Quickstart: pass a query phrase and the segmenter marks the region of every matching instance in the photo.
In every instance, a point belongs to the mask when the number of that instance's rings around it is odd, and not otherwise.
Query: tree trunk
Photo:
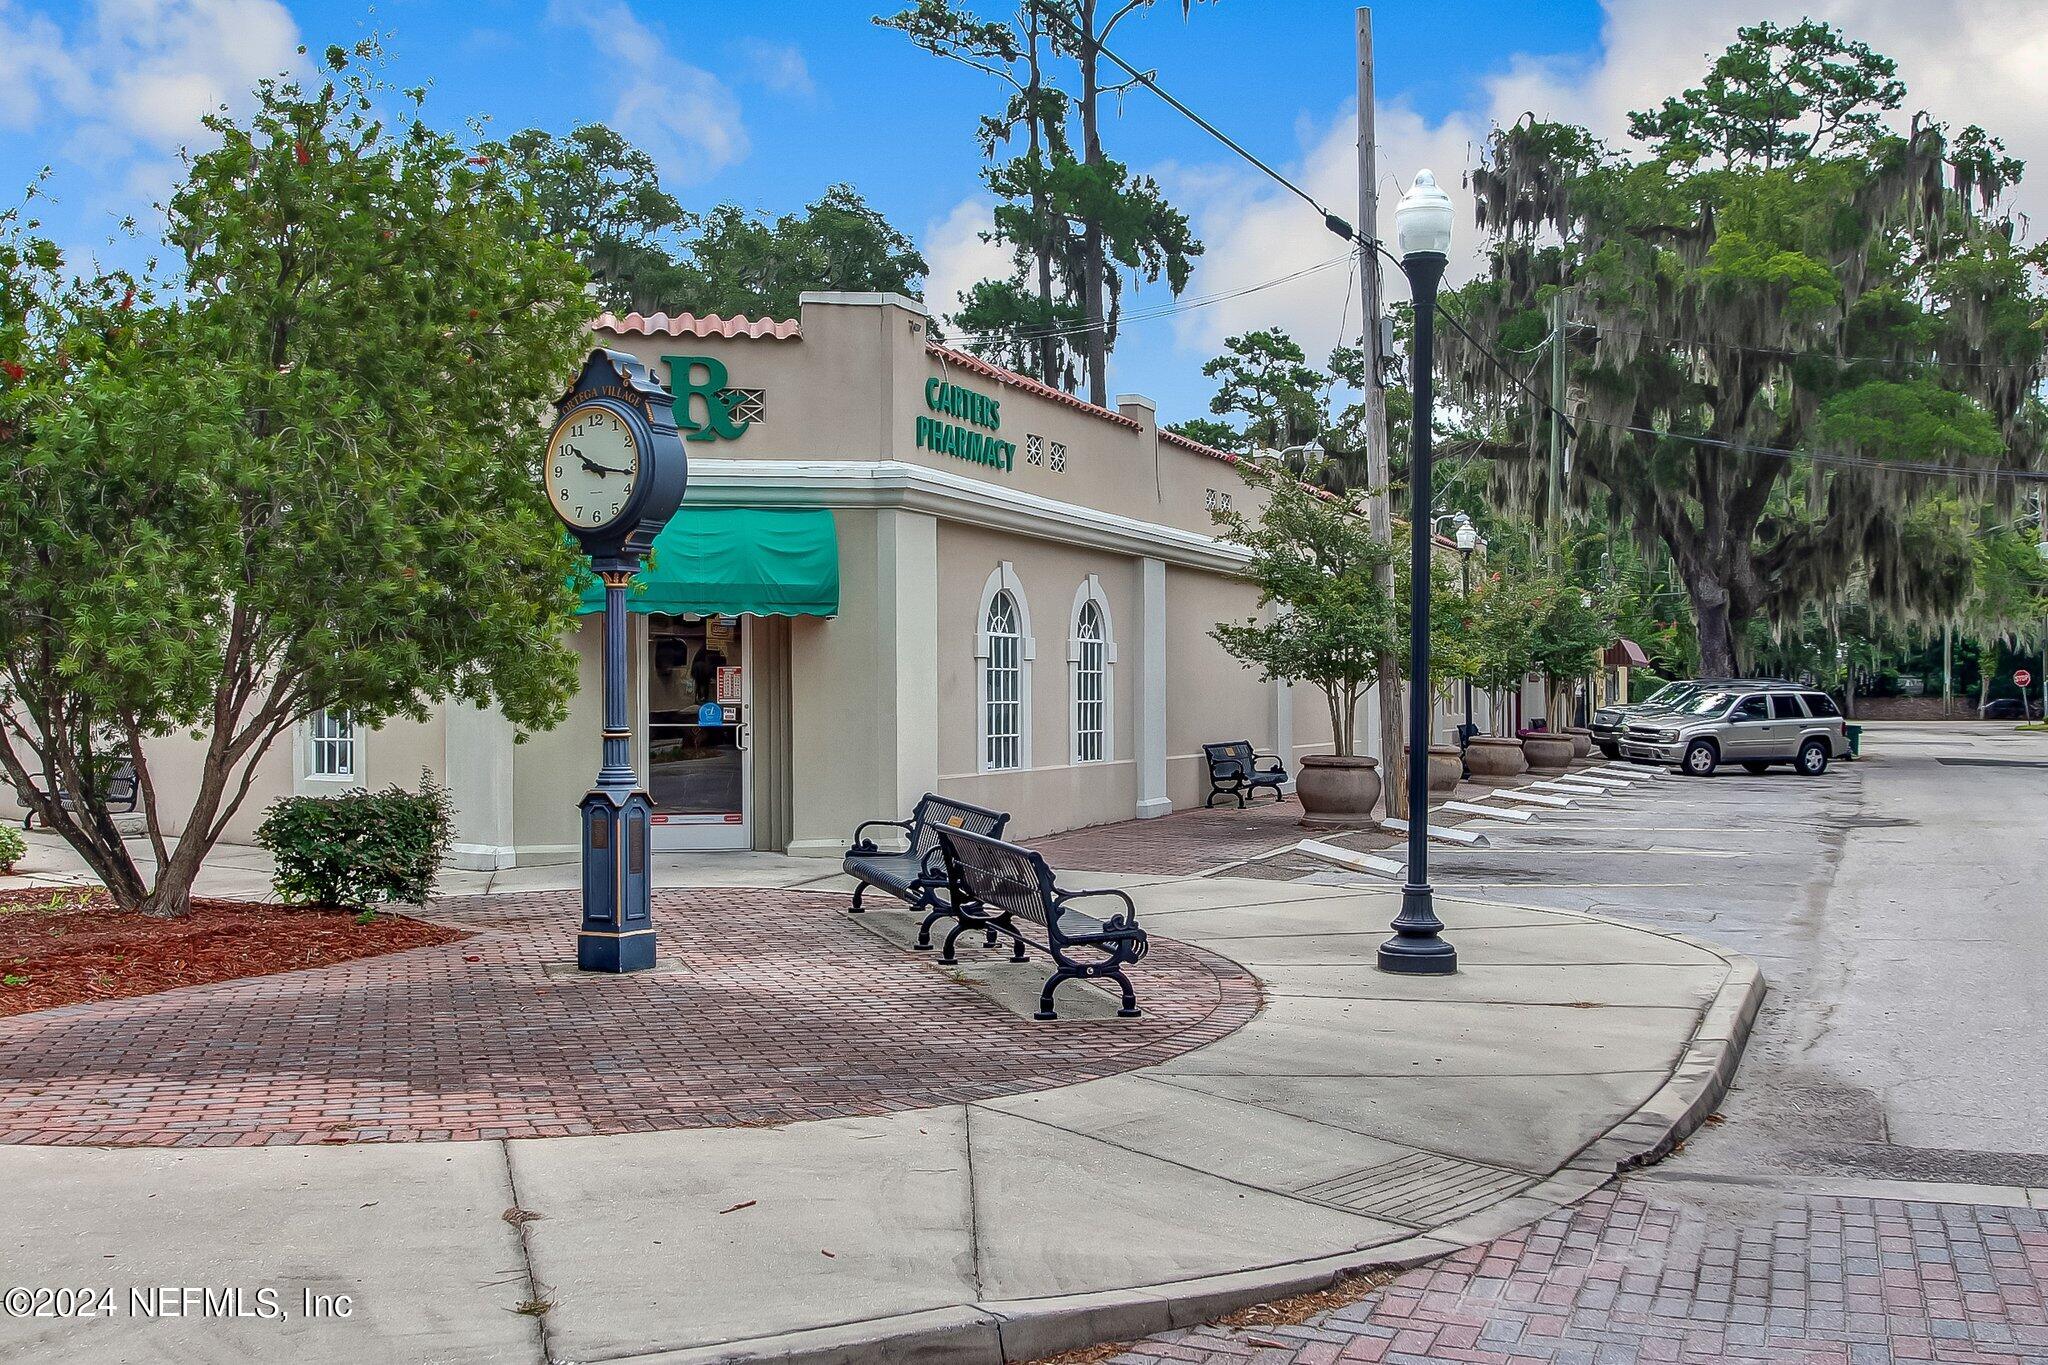
[[[1734,637],[1734,628],[1727,591],[1719,582],[1685,576],[1687,590],[1693,608],[1700,650],[1700,676],[1705,677],[1740,677]]]
[[[1037,341],[1038,378],[1049,387],[1059,387],[1058,339],[1050,334],[1053,298],[1051,217],[1042,177],[1033,184],[1032,205],[1037,238],[1033,246],[1035,282],[1041,309],[1040,326],[1046,332]],[[1043,116],[1041,108],[1043,81],[1039,47],[1040,39],[1037,11],[1030,8],[1029,75],[1025,96],[1030,155],[1041,174],[1050,156],[1045,147],[1049,141],[1042,131]]]

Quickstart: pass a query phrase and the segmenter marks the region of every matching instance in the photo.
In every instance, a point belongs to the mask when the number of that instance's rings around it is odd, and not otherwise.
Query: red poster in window
[[[717,669],[715,699],[720,702],[738,703],[741,699],[742,669],[737,666],[722,666]]]

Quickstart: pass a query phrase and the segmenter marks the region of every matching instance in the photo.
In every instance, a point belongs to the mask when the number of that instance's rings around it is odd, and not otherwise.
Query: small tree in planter
[[[1305,758],[1300,786],[1304,806],[1313,817],[1367,819],[1381,789],[1375,761],[1357,757],[1356,711],[1367,689],[1376,681],[1380,655],[1397,650],[1402,637],[1396,605],[1378,585],[1375,574],[1393,552],[1372,539],[1365,522],[1339,502],[1289,479],[1272,479],[1265,508],[1256,521],[1234,512],[1218,513],[1217,520],[1228,538],[1251,552],[1245,573],[1260,589],[1260,605],[1282,608],[1273,620],[1218,624],[1210,633],[1224,648],[1266,679],[1311,684],[1323,693],[1330,711],[1334,753]],[[1316,803],[1326,794],[1335,805],[1319,811]]]
[[[1565,731],[1571,681],[1595,671],[1601,652],[1614,637],[1615,619],[1600,595],[1564,578],[1551,578],[1537,585],[1532,651],[1533,668],[1544,676],[1546,687],[1546,718],[1552,730]]]
[[[1519,687],[1533,667],[1535,596],[1528,580],[1496,569],[1473,583],[1470,593],[1455,600],[1443,653],[1447,673],[1493,696],[1490,737],[1474,737],[1466,752],[1467,765],[1474,776],[1511,776],[1524,769],[1519,740],[1504,728],[1509,708],[1499,704],[1499,694]]]

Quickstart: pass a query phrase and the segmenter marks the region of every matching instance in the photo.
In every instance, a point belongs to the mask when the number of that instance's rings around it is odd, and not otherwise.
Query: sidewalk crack
[[[548,1290],[538,1279],[530,1246],[529,1218],[508,1216],[524,1210],[508,1141],[497,1141],[504,1167],[506,1184],[510,1199],[505,1220],[511,1225],[519,1251],[522,1271],[528,1286],[527,1303],[538,1306],[548,1304]],[[539,1355],[539,1365],[552,1365],[553,1359],[546,1315],[548,1307],[541,1307],[529,1315],[533,1321]]]

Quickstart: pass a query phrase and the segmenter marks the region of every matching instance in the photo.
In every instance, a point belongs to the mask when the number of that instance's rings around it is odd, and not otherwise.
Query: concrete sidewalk
[[[1464,970],[1448,980],[1382,976],[1372,962],[1397,904],[1395,892],[1231,879],[1128,877],[1151,930],[1244,963],[1265,986],[1264,1012],[1224,1040],[1139,1071],[1079,1085],[866,1118],[573,1138],[191,1150],[11,1146],[0,1150],[0,1181],[13,1195],[0,1249],[7,1284],[112,1287],[113,1312],[88,1320],[0,1318],[0,1360],[588,1361],[1025,1360],[1060,1348],[1198,1322],[1235,1306],[1325,1284],[1347,1269],[1431,1258],[1537,1218],[1598,1188],[1618,1167],[1661,1153],[1713,1107],[1763,992],[1753,965],[1682,937],[1562,912],[1441,900]],[[286,1317],[138,1317],[131,1286],[275,1289]],[[767,863],[691,861],[720,883],[778,884]],[[349,1316],[304,1317],[305,1292],[349,1296]],[[829,869],[782,862],[780,878],[812,877]],[[678,1047],[690,1046],[686,1022],[666,1021]]]

